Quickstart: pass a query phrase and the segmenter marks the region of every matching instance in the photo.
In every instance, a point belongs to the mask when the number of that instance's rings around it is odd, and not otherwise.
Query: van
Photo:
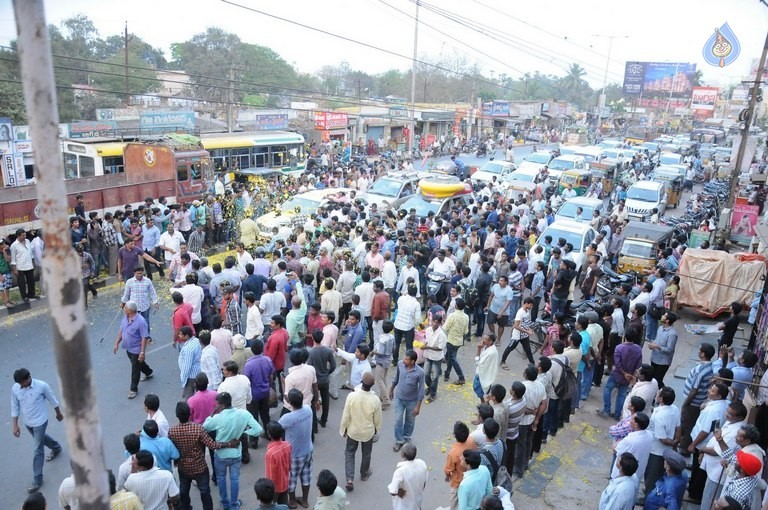
[[[666,208],[666,199],[665,186],[663,183],[652,181],[638,181],[628,189],[625,204],[627,208],[629,218],[642,221],[646,221],[650,219],[653,213],[654,208],[658,209],[659,216],[663,215]]]
[[[588,168],[584,156],[574,155],[562,155],[552,160],[548,166],[548,171],[550,176],[550,180],[553,184],[557,185],[563,172],[570,170],[583,170]]]

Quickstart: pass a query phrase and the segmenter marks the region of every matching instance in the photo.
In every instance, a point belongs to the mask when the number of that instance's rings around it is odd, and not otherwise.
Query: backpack
[[[572,397],[578,390],[577,378],[571,367],[554,357],[551,359],[559,364],[563,370],[560,378],[554,389],[556,395],[561,399],[567,399]]]
[[[494,487],[501,486],[511,494],[512,494],[513,490],[511,477],[508,472],[506,466],[503,465],[499,466],[490,451],[481,448],[481,454],[484,455],[491,465],[492,469],[491,476]],[[506,447],[504,444],[504,451],[506,451]]]
[[[473,309],[479,297],[478,293],[477,288],[463,281],[459,281],[459,285],[461,289],[461,296],[464,301],[467,308]]]

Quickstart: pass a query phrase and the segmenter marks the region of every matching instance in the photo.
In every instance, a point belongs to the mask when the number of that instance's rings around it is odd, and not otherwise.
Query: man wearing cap
[[[134,277],[127,280],[121,301],[121,306],[123,309],[130,300],[137,306],[137,311],[145,320],[147,327],[147,333],[149,333],[150,327],[150,309],[153,305],[156,312],[159,308],[158,297],[151,281],[144,278],[144,268],[137,266],[134,270]]]
[[[655,482],[655,486],[651,490],[647,490],[643,510],[656,510],[663,508],[670,510],[680,508],[687,483],[687,476],[684,471],[686,467],[685,459],[671,448],[663,451],[664,467],[665,473],[662,478]]]
[[[123,303],[122,307],[125,315],[121,322],[120,329],[112,352],[116,354],[121,342],[131,363],[131,382],[128,398],[133,400],[137,395],[140,373],[144,375],[143,380],[147,380],[153,377],[153,370],[145,363],[146,353],[146,346],[149,340],[149,330],[148,325],[143,316],[138,313],[136,302],[130,300]]]

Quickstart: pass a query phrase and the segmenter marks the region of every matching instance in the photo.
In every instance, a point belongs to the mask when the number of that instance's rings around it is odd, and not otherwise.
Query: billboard
[[[754,235],[759,213],[759,206],[753,205],[735,204],[733,210],[731,217],[731,226],[730,239],[734,241],[746,244],[749,243]]]
[[[646,96],[663,95],[677,97],[690,97],[693,87],[694,76],[696,71],[696,64],[689,63],[645,62],[631,61],[626,63],[624,76],[623,91],[624,95],[642,95]]]
[[[0,141],[11,141],[13,138],[13,129],[11,119],[6,117],[0,117]]]
[[[288,128],[288,113],[279,113],[277,114],[260,114],[255,116],[253,123],[258,130],[279,130]]]
[[[322,112],[315,112],[315,129],[321,130],[342,129],[347,127],[348,123],[348,113]]]
[[[694,116],[701,118],[709,118],[714,117],[714,112],[718,97],[719,89],[715,87],[693,87],[691,99],[691,108],[694,112]]]
[[[117,126],[116,121],[77,121],[69,124],[69,138],[75,139],[80,138],[103,137],[114,136]]]
[[[178,129],[191,130],[195,128],[195,113],[191,111],[181,111],[177,112],[163,112],[141,113],[139,117],[141,130],[165,130]]]
[[[510,106],[508,101],[501,101],[493,100],[495,101],[483,103],[482,110],[483,116],[501,116],[506,117],[510,116]]]

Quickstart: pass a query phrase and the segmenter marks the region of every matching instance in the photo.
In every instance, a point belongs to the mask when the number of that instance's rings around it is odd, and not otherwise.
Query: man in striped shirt
[[[150,330],[150,309],[153,305],[156,311],[159,309],[158,297],[154,287],[152,281],[144,278],[144,268],[137,266],[134,270],[134,277],[127,280],[122,298],[121,309],[127,302],[132,301],[136,304],[138,313],[144,318],[147,324],[148,333]]]
[[[175,504],[179,499],[179,490],[171,471],[158,469],[154,462],[154,456],[150,451],[141,450],[135,454],[133,461],[135,472],[130,475],[125,483],[125,489],[138,495],[143,505],[145,510],[166,510],[169,503]]]
[[[685,399],[681,408],[681,425],[682,433],[679,451],[683,456],[691,456],[687,450],[692,441],[690,434],[701,412],[701,405],[706,398],[713,372],[712,367],[712,359],[715,354],[715,346],[704,342],[700,347],[698,353],[699,363],[691,369],[686,379],[684,387]]]

